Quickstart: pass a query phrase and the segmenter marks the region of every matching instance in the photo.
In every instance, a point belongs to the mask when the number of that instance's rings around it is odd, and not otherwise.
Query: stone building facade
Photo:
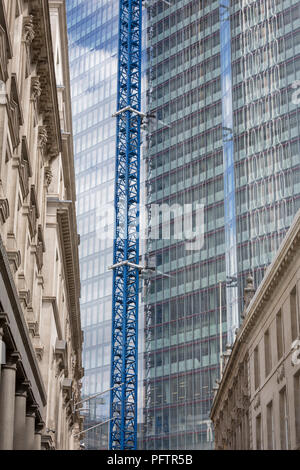
[[[248,278],[248,285],[245,295],[245,308],[243,322],[237,334],[232,351],[228,349],[225,355],[225,368],[220,382],[216,384],[215,396],[211,413],[211,418],[215,426],[216,449],[243,450],[247,449],[283,450],[288,449],[293,450],[300,449],[300,211],[299,211],[274,260],[266,272],[263,280],[256,293],[253,294],[252,278]]]
[[[77,232],[75,205],[75,178],[73,162],[71,107],[65,4],[64,0],[0,0],[0,301],[0,350],[1,354],[0,399],[0,449],[65,449],[79,449],[79,434],[83,427],[76,404],[80,399],[81,379],[83,375],[81,356],[83,337],[80,324],[80,282],[78,256],[79,238]]]

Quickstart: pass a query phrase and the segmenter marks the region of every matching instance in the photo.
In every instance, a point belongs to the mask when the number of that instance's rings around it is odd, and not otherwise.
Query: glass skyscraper
[[[77,188],[77,202],[78,230],[81,236],[81,242],[79,251],[81,272],[81,310],[84,339],[83,364],[85,371],[82,394],[84,399],[110,389],[112,294],[112,272],[107,268],[113,264],[114,201],[116,143],[116,119],[112,117],[117,105],[117,87],[119,0],[66,0],[67,10],[73,115],[73,123],[75,154],[75,165]],[[108,392],[83,404],[85,419],[85,429],[96,427],[85,434],[84,442],[87,449],[108,449],[109,423],[105,423],[109,418],[109,408],[110,393]],[[143,419],[143,313],[141,309],[140,321],[139,358],[138,428],[139,436]],[[142,163],[141,182],[141,198],[144,198],[143,183],[144,179]],[[142,101],[145,109],[145,82],[143,78]],[[143,51],[143,77],[145,76],[145,51]]]
[[[183,208],[184,213],[189,212],[192,219],[192,227],[197,230],[196,206],[202,203],[204,210],[204,244],[202,249],[188,250],[186,240],[178,238],[177,221],[178,214],[171,214],[171,238],[152,237],[153,225],[160,223],[158,230],[162,231],[163,220],[153,219],[148,246],[149,256],[163,275],[159,274],[152,280],[147,299],[146,319],[145,358],[147,374],[145,382],[145,447],[149,449],[176,449],[213,448],[212,435],[208,418],[212,397],[212,388],[219,373],[219,336],[218,281],[226,278],[225,247],[221,76],[219,1],[202,2],[181,0],[173,3],[155,2],[148,10],[148,75],[149,85],[148,102],[149,112],[154,116],[148,134],[149,189],[148,208],[153,214],[153,205],[166,204],[170,207],[178,206]],[[224,341],[226,328],[226,310],[224,305],[222,314]]]
[[[211,448],[213,438],[208,417],[213,395],[212,390],[219,373],[221,335],[223,352],[227,342],[232,343],[243,307],[243,292],[246,277],[252,273],[257,287],[300,205],[299,113],[296,95],[300,70],[300,2],[292,0],[185,0],[173,1],[148,3],[148,111],[152,118],[148,131],[148,207],[152,220],[147,247],[149,258],[158,267],[146,297],[145,320],[145,449],[176,449]],[[191,227],[204,231],[204,242],[200,250],[187,250],[187,242],[179,235],[178,228],[183,221],[178,207],[191,214]],[[164,215],[153,217],[154,208],[163,205],[173,208],[170,214],[170,237],[164,237]],[[204,210],[203,227],[197,227],[196,209],[200,204]]]
[[[147,111],[143,141],[145,162],[146,202],[149,215],[149,232],[142,261],[157,267],[142,289],[145,318],[144,342],[140,337],[141,353],[144,347],[144,394],[138,394],[144,401],[144,433],[139,446],[148,449],[209,449],[213,447],[213,434],[208,416],[213,396],[213,387],[220,374],[220,336],[223,352],[227,342],[232,343],[243,307],[243,292],[246,277],[252,273],[257,287],[300,205],[299,115],[298,91],[300,76],[300,0],[155,0],[144,2],[147,9],[147,72],[146,99],[142,109]],[[85,369],[83,396],[87,397],[110,387],[111,316],[112,279],[107,267],[112,264],[113,219],[105,213],[113,206],[116,127],[112,115],[116,109],[119,0],[67,0],[78,203],[77,207],[79,232],[81,236],[80,256],[82,292],[81,307],[85,337],[83,362]],[[109,419],[109,393],[90,402],[86,428]],[[103,425],[87,433],[87,449],[108,448],[108,425]],[[182,224],[190,232],[187,241],[181,233]],[[202,233],[199,247],[191,235]]]
[[[84,342],[83,363],[85,370],[82,394],[84,398],[110,388],[112,274],[108,269],[113,259],[113,219],[107,217],[107,211],[114,202],[114,180],[116,135],[116,123],[112,115],[116,111],[117,77],[118,24],[119,4],[118,0],[67,0],[67,6],[73,116],[77,194],[78,230],[81,236],[80,253],[81,281],[81,303],[82,325],[84,332]],[[109,419],[109,392],[84,404],[86,418],[85,425],[86,429]],[[87,449],[108,449],[108,424],[104,424],[87,433],[85,440]]]
[[[294,96],[295,88],[299,87],[300,69],[300,2],[293,0],[280,0],[250,1],[241,0],[232,2],[230,13],[231,28],[234,129],[236,200],[237,249],[240,297],[247,273],[253,272],[256,287],[261,282],[266,268],[271,262],[295,215],[300,206],[300,193],[299,104]]]

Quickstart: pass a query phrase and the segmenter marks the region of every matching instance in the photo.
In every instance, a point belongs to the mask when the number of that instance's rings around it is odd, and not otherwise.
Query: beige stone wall
[[[245,319],[238,333],[234,346],[215,396],[211,414],[215,427],[217,449],[300,449],[300,211],[296,217],[272,264],[266,273],[263,281],[246,311]],[[241,416],[247,416],[249,434],[241,432],[240,421]],[[243,388],[239,386],[241,369],[247,370]]]
[[[26,330],[32,346],[27,346],[35,357],[22,355],[18,361],[15,383],[17,388],[23,361],[36,361],[45,393],[44,401],[35,408],[35,425],[39,424],[39,429],[43,428],[42,444],[44,448],[73,449],[79,447],[79,440],[73,436],[81,429],[80,419],[73,406],[80,396],[80,380],[83,373],[81,361],[82,335],[80,327],[78,241],[75,208],[75,180],[73,159],[71,107],[67,47],[65,1],[39,0],[0,0],[0,49],[0,231],[5,255],[9,261],[17,296],[25,322]],[[2,333],[9,355],[13,349],[14,340],[10,336],[11,328],[7,320]],[[27,389],[27,403],[36,404],[37,398]]]
[[[280,280],[279,285],[272,295],[265,310],[251,336],[251,345],[249,345],[251,402],[250,412],[252,421],[253,437],[253,448],[295,449],[300,448],[300,434],[296,432],[297,426],[296,419],[300,412],[295,393],[300,394],[299,382],[300,372],[300,365],[294,364],[292,358],[294,350],[292,346],[295,340],[300,340],[299,306],[300,302],[300,252],[295,255]],[[291,304],[291,293],[295,290],[296,296],[297,310],[297,321],[296,328],[292,325]],[[255,368],[254,351],[257,347],[258,354],[256,359],[259,371],[259,382],[255,385]],[[286,394],[286,417],[280,402],[284,389]],[[261,428],[255,424],[261,419]]]

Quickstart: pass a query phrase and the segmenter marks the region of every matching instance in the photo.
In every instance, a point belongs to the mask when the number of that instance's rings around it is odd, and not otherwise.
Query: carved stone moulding
[[[7,254],[10,265],[14,274],[17,272],[21,264],[21,255],[20,251],[16,250],[18,251],[7,251]]]
[[[38,329],[38,322],[34,320],[28,320],[27,323],[28,329],[32,336],[35,337],[37,335]]]
[[[37,232],[37,220],[39,219],[40,215],[38,207],[35,185],[31,185],[30,196],[30,202],[28,215],[29,227],[30,234],[32,239],[34,238]]]
[[[8,199],[4,198],[0,198],[0,220],[3,225],[9,217],[10,214],[9,209],[9,204]]]
[[[20,126],[22,126],[24,122],[23,117],[19,94],[17,81],[16,74],[13,73],[11,77],[11,93],[6,105],[7,114],[11,140],[13,149],[17,148],[20,142]]]
[[[257,394],[257,395],[254,400],[254,409],[256,410],[260,407],[261,403],[260,398],[260,394]]]
[[[46,147],[48,140],[48,134],[46,126],[42,125],[44,126],[39,126],[38,131],[38,144],[40,148],[44,151]]]
[[[36,257],[37,265],[39,273],[41,272],[43,265],[43,254],[44,254],[46,250],[43,232],[42,226],[40,225],[38,225],[38,237],[36,251]]]
[[[50,166],[47,166],[45,169],[45,184],[48,189],[49,187],[50,186],[53,179],[53,174]]]
[[[285,377],[285,368],[283,363],[278,369],[277,372],[277,383],[280,384],[278,383],[282,382]]]
[[[23,18],[23,39],[28,46],[31,45],[32,42],[35,37],[34,26],[33,20],[33,16],[31,15],[28,16]]]
[[[31,78],[31,98],[36,101],[41,96],[42,90],[39,76],[36,76]]]
[[[26,308],[29,305],[30,301],[30,291],[28,290],[19,290],[19,296],[20,302],[24,304]]]
[[[3,29],[1,25],[0,26],[0,80],[4,82],[6,82],[8,78],[8,71],[7,67],[8,63],[7,48],[7,43],[5,30]]]
[[[64,370],[66,376],[68,373],[67,352],[67,345],[66,341],[57,339],[56,342],[54,351],[54,355],[56,362],[57,369],[56,372],[56,376],[60,376],[58,375]]]
[[[61,387],[63,392],[64,398],[66,404],[71,400],[72,396],[72,390],[73,380],[69,378],[64,378],[62,382]]]
[[[40,342],[39,340],[34,346],[34,350],[35,348],[36,355],[39,361],[42,361],[44,353],[44,347]]]

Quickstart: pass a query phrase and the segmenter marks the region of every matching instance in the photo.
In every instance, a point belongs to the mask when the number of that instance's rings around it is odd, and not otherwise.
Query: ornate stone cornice
[[[39,76],[41,91],[39,98],[39,111],[43,116],[43,123],[47,128],[47,139],[45,153],[50,160],[58,156],[61,150],[61,137],[60,120],[56,82],[53,47],[52,43],[50,18],[48,2],[37,0],[31,0],[29,4],[29,12],[33,19],[34,37],[30,47],[32,63],[36,64],[36,75]]]
[[[20,350],[22,354],[22,367],[24,371],[24,375],[32,384],[32,392],[41,409],[46,405],[46,393],[40,370],[38,365],[33,347],[19,299],[14,279],[10,268],[6,250],[3,244],[2,239],[0,235],[0,262],[1,274],[6,293],[5,298],[5,307],[10,323],[10,327],[13,332],[12,345],[16,350]]]
[[[48,205],[53,205],[57,208],[58,224],[62,245],[64,264],[64,270],[66,278],[68,301],[70,320],[72,342],[75,352],[80,351],[82,346],[82,337],[80,319],[80,307],[79,303],[80,293],[80,280],[78,254],[78,242],[77,237],[74,238],[73,233],[77,232],[74,206],[72,201],[61,201],[56,198],[47,197]],[[78,368],[81,369],[81,363],[79,357],[77,357]]]
[[[293,222],[282,243],[273,262],[268,268],[262,281],[250,303],[245,313],[245,320],[240,329],[234,344],[232,353],[225,368],[219,389],[214,399],[210,416],[214,416],[219,402],[224,391],[236,366],[236,362],[244,354],[248,352],[243,347],[246,343],[251,331],[258,323],[260,315],[263,313],[267,303],[276,289],[285,272],[293,260],[296,252],[299,251],[300,241],[300,209],[296,215]]]
[[[246,313],[246,319],[240,331],[239,340],[243,341],[255,325],[259,316],[265,307],[279,283],[292,260],[300,245],[300,209],[295,217],[294,221],[280,247],[278,251],[277,255],[272,263],[268,268],[264,277],[255,295],[252,300]]]

